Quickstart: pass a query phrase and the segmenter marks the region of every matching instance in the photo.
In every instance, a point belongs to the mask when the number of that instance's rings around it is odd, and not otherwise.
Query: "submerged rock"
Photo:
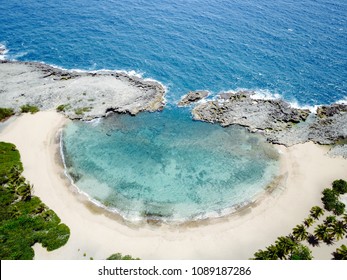
[[[184,95],[178,103],[178,106],[186,106],[190,105],[190,104],[198,101],[208,96],[209,92],[207,91],[190,91],[188,94]]]
[[[235,124],[247,127],[250,132],[260,132],[266,137],[269,142],[288,146],[309,141],[321,144],[334,144],[339,140],[347,138],[347,105],[335,104],[319,107],[316,114],[306,109],[300,109],[291,107],[288,103],[280,99],[272,99],[270,100],[253,98],[254,93],[250,91],[240,91],[236,92],[228,92],[220,94],[216,100],[197,105],[192,111],[194,119],[208,122],[219,123],[223,126],[227,126]]]
[[[53,67],[42,63],[30,62],[0,61],[0,74],[1,86],[0,95],[2,107],[11,107],[18,111],[22,105],[28,104],[37,106],[43,110],[56,109],[72,119],[82,119],[86,120],[105,116],[110,111],[125,113],[136,114],[141,111],[153,111],[162,110],[165,104],[164,98],[165,90],[163,86],[158,82],[145,80],[122,73],[113,71],[81,72],[83,71],[69,71]]]

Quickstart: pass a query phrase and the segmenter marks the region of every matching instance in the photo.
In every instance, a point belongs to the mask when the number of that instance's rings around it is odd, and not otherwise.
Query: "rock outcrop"
[[[1,107],[11,107],[18,111],[21,106],[27,104],[38,106],[41,110],[57,109],[72,119],[91,119],[104,116],[109,112],[115,112],[135,114],[141,111],[153,111],[162,110],[165,104],[165,89],[160,83],[146,80],[128,75],[124,73],[113,71],[101,71],[93,72],[71,71],[64,70],[40,63],[30,62],[0,61],[0,93]]]
[[[347,138],[347,105],[339,104],[334,104],[327,106],[322,106],[317,109],[317,113],[312,113],[306,109],[300,109],[291,107],[288,103],[280,99],[274,99],[268,100],[252,98],[253,92],[247,91],[241,91],[237,92],[229,92],[220,94],[216,100],[210,101],[197,105],[192,111],[194,119],[208,122],[219,123],[223,126],[227,126],[235,124],[243,126],[252,132],[260,132],[266,137],[269,142],[288,146],[309,141],[321,144],[335,144],[339,141]]]
[[[198,101],[199,101],[204,98],[208,96],[209,92],[207,91],[190,91],[188,94],[184,95],[178,103],[178,106],[187,106]]]

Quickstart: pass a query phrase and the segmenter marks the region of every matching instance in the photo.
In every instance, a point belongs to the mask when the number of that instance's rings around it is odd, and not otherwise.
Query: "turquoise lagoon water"
[[[238,127],[227,128],[200,122],[192,122],[188,117],[171,110],[160,113],[142,113],[135,117],[118,114],[97,122],[73,122],[64,130],[63,145],[66,156],[65,160],[69,171],[79,188],[93,198],[130,220],[138,220],[144,218],[158,218],[171,221],[181,221],[223,215],[249,202],[270,183],[277,171],[277,152],[258,135],[248,133],[244,128]]]
[[[202,216],[208,213],[218,213],[236,204],[244,203],[260,192],[276,173],[276,163],[262,139],[239,128],[223,129],[216,125],[193,122],[186,110],[178,109],[174,103],[189,90],[207,89],[214,95],[223,90],[250,89],[265,95],[278,95],[290,102],[311,106],[347,100],[347,2],[343,0],[213,0],[134,0],[130,1],[110,0],[10,0],[0,0],[0,43],[7,46],[7,58],[25,61],[39,61],[65,68],[88,70],[110,69],[132,71],[157,80],[167,87],[168,108],[162,113],[144,114],[133,117],[118,115],[96,123],[72,123],[64,133],[65,153],[70,172],[74,173],[77,186],[94,198],[132,218],[148,215],[159,215],[176,219]]]

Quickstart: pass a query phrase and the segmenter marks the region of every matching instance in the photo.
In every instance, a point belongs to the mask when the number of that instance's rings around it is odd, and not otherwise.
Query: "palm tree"
[[[267,249],[268,257],[269,260],[278,260],[279,258],[278,254],[278,250],[277,246],[273,245],[270,245],[270,246],[265,249]]]
[[[326,239],[329,234],[328,231],[328,226],[324,225],[325,224],[321,224],[317,226],[314,231],[314,235],[320,240],[322,241],[322,240]]]
[[[336,221],[336,216],[327,216],[325,220],[324,219],[324,224],[329,227],[330,226],[332,226]]]
[[[310,215],[313,219],[317,220],[322,216],[324,215],[324,211],[321,207],[317,206],[313,206],[310,211]]]
[[[292,260],[312,260],[313,258],[312,253],[307,246],[301,244],[297,244],[297,245],[293,250],[291,254],[289,259]]]
[[[343,239],[345,234],[346,234],[347,230],[344,223],[341,221],[337,221],[333,224],[332,229],[332,235],[335,236],[336,240],[340,240]]]
[[[309,217],[304,220],[304,225],[308,228],[313,225],[314,221],[311,217]]]
[[[346,225],[347,223],[347,214],[343,214],[342,217],[342,219]]]
[[[309,234],[307,238],[307,242],[312,246],[314,247],[319,246],[320,243],[319,240],[315,235]]]
[[[333,260],[347,260],[347,246],[345,245],[340,246],[342,247],[337,248],[335,252],[332,253],[333,257]]]
[[[257,251],[254,255],[253,261],[254,260],[271,260],[269,253],[267,250],[261,250]]]
[[[306,230],[305,226],[300,224],[301,225],[297,225],[294,229],[293,227],[293,235],[296,240],[301,241],[306,240],[308,236],[308,232]]]
[[[277,249],[277,253],[279,258],[282,259],[286,259],[287,257],[292,251],[297,244],[297,243],[287,236],[286,237],[282,236],[280,237],[278,237],[278,238],[275,242]]]
[[[26,200],[30,200],[31,196],[31,191],[33,187],[33,186],[28,183],[24,182],[17,186],[16,190],[17,194],[21,196],[21,200],[26,201]]]
[[[318,240],[320,240],[324,242],[328,245],[332,245],[334,240],[333,236],[331,234],[331,229],[327,226],[324,224],[320,224],[315,228],[314,233]]]

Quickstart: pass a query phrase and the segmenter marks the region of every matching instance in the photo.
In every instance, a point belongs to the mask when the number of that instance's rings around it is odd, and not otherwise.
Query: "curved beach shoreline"
[[[45,111],[33,115],[25,114],[18,117],[0,131],[0,140],[14,143],[20,152],[24,168],[24,175],[34,186],[34,194],[40,197],[45,204],[55,211],[64,223],[68,225],[71,231],[71,238],[65,246],[49,253],[39,245],[35,245],[35,259],[104,259],[113,253],[120,252],[144,259],[247,259],[253,256],[254,252],[272,243],[278,236],[288,234],[293,227],[304,219],[313,205],[320,205],[321,191],[337,178],[347,179],[347,160],[340,158],[331,158],[326,155],[328,148],[311,143],[299,144],[288,148],[277,146],[281,153],[282,174],[287,177],[285,185],[268,194],[259,201],[227,217],[205,220],[195,224],[175,227],[168,225],[152,225],[148,224],[141,226],[128,225],[98,207],[92,207],[70,184],[64,173],[59,154],[59,131],[68,120],[57,112]],[[322,245],[313,255],[318,259],[330,259],[333,248]]]

